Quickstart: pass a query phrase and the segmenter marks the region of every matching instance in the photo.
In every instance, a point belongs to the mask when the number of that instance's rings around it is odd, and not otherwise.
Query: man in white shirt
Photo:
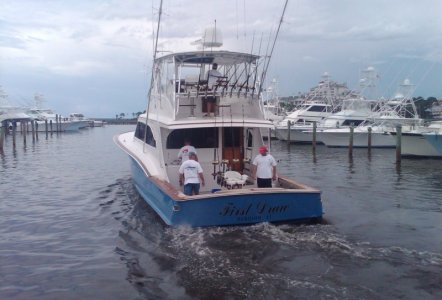
[[[204,187],[205,182],[203,174],[203,170],[200,164],[195,160],[197,155],[193,152],[189,152],[189,159],[187,160],[180,166],[179,171],[180,176],[179,180],[180,186],[184,185],[184,194],[190,196],[199,194],[200,186],[200,182]]]
[[[212,69],[207,72],[207,80],[208,90],[213,91],[217,81],[222,75],[217,69],[218,64],[214,63],[213,62]],[[215,95],[211,95],[206,97],[207,109],[207,114],[209,117],[212,113],[215,114],[216,100],[216,99]]]
[[[211,91],[212,90],[217,81],[222,75],[217,69],[218,66],[217,63],[213,63],[212,68],[212,69],[208,71],[207,77],[208,83],[208,87]]]
[[[187,161],[189,158],[189,153],[192,152],[196,154],[197,153],[195,147],[191,146],[191,144],[190,140],[186,138],[184,141],[184,145],[180,150],[178,154],[178,159],[182,160],[180,161],[182,162]],[[196,156],[196,161],[198,161],[198,159]]]
[[[260,154],[255,157],[252,164],[253,164],[252,178],[257,178],[257,184],[258,188],[265,188],[272,187],[272,180],[276,180],[276,167],[277,163],[272,155],[268,154],[268,150],[266,146],[262,145],[259,149]]]

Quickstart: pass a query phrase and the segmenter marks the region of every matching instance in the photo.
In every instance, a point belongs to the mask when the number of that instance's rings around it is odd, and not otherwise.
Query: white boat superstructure
[[[146,121],[146,114],[140,115],[135,137],[143,139],[146,135],[145,157],[151,167],[150,174],[169,182],[178,182],[178,173],[179,163],[177,159],[178,150],[184,145],[184,140],[189,138],[198,150],[198,157],[207,175],[218,172],[220,167],[212,162],[225,163],[222,167],[243,172],[244,168],[249,169],[250,158],[257,153],[252,153],[251,147],[263,143],[258,128],[272,128],[272,123],[264,118],[263,106],[258,94],[256,73],[258,56],[248,54],[224,51],[194,51],[164,56],[157,61],[157,68],[149,104],[149,114]],[[218,69],[222,76],[217,79],[215,84],[210,90],[208,83],[207,73],[214,63],[218,64]],[[216,116],[206,116],[208,97],[215,97],[217,104]],[[208,176],[206,187],[208,191],[219,186],[214,176]],[[138,149],[142,142],[140,141],[131,146]],[[251,70],[248,75],[245,70]]]
[[[333,114],[325,118],[320,125],[320,129],[327,129],[345,127],[352,126],[358,126],[366,120],[375,114],[374,108],[375,109],[377,102],[376,100],[369,100],[362,98],[347,99],[343,101],[342,108],[340,111]]]

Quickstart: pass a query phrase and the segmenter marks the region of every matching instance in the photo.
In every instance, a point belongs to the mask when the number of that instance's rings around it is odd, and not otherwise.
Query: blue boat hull
[[[131,157],[131,166],[135,187],[144,199],[158,214],[167,225],[186,225],[194,227],[249,224],[261,222],[286,222],[310,220],[321,220],[323,213],[320,191],[305,191],[293,190],[293,192],[272,192],[246,193],[212,194],[205,198],[191,199],[182,200],[173,198],[160,187],[150,177],[146,176],[139,164]]]

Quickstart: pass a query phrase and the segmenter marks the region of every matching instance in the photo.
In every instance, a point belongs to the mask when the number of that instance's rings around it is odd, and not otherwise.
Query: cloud
[[[112,70],[112,66],[110,65],[95,61],[75,61],[69,64],[51,66],[50,69],[56,74],[66,75],[73,76],[87,76],[94,75],[99,76],[99,75]]]
[[[158,3],[139,0],[96,0],[84,1],[21,0],[2,2],[0,13],[0,78],[3,86],[11,91],[37,91],[55,96],[60,93],[60,104],[72,102],[64,94],[76,94],[74,83],[91,86],[84,98],[106,99],[106,109],[112,110],[114,105],[120,112],[124,109],[119,103],[119,97],[124,97],[124,91],[130,90],[133,101],[125,100],[125,105],[131,106],[131,111],[137,111],[138,106],[144,107],[145,97],[152,54],[152,35],[158,16]],[[358,71],[370,65],[376,65],[384,80],[402,77],[406,74],[413,74],[417,83],[425,70],[418,72],[411,71],[416,64],[424,69],[435,64],[427,78],[440,78],[442,58],[442,20],[439,15],[442,10],[442,2],[427,0],[356,1],[352,0],[331,1],[327,0],[299,0],[289,2],[271,64],[269,78],[280,77],[279,87],[281,94],[307,90],[317,82],[324,71],[328,71],[338,81],[358,84]],[[255,53],[264,54],[277,28],[284,1],[220,0],[164,0],[160,37],[160,51],[187,51],[196,49],[189,43],[201,37],[204,28],[216,24],[223,32],[225,49],[250,52],[253,47]],[[417,90],[429,93],[436,89],[424,80]],[[91,103],[91,110],[101,106]],[[62,91],[58,92],[57,87],[64,87]],[[109,86],[116,87],[110,93]]]
[[[316,62],[320,61],[318,59],[311,56],[305,55],[307,56],[303,56],[302,59],[302,61],[307,62]]]

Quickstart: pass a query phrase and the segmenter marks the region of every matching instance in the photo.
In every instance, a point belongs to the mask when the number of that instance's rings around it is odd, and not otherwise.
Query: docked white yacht
[[[94,121],[87,118],[81,113],[70,113],[69,116],[68,120],[74,122],[80,122],[79,128],[85,128],[90,126],[91,120],[92,122]]]
[[[368,117],[365,122],[360,124],[354,128],[353,139],[353,147],[369,147],[367,146],[376,147],[391,148],[396,146],[396,138],[390,133],[396,131],[396,126],[401,125],[403,132],[410,131],[423,124],[423,120],[419,117],[411,95],[414,85],[413,86],[407,78],[400,86],[398,91],[393,98],[386,101],[377,101],[378,108]],[[350,127],[344,128],[335,128],[325,129],[318,132],[318,137],[327,147],[348,147],[350,140]]]

